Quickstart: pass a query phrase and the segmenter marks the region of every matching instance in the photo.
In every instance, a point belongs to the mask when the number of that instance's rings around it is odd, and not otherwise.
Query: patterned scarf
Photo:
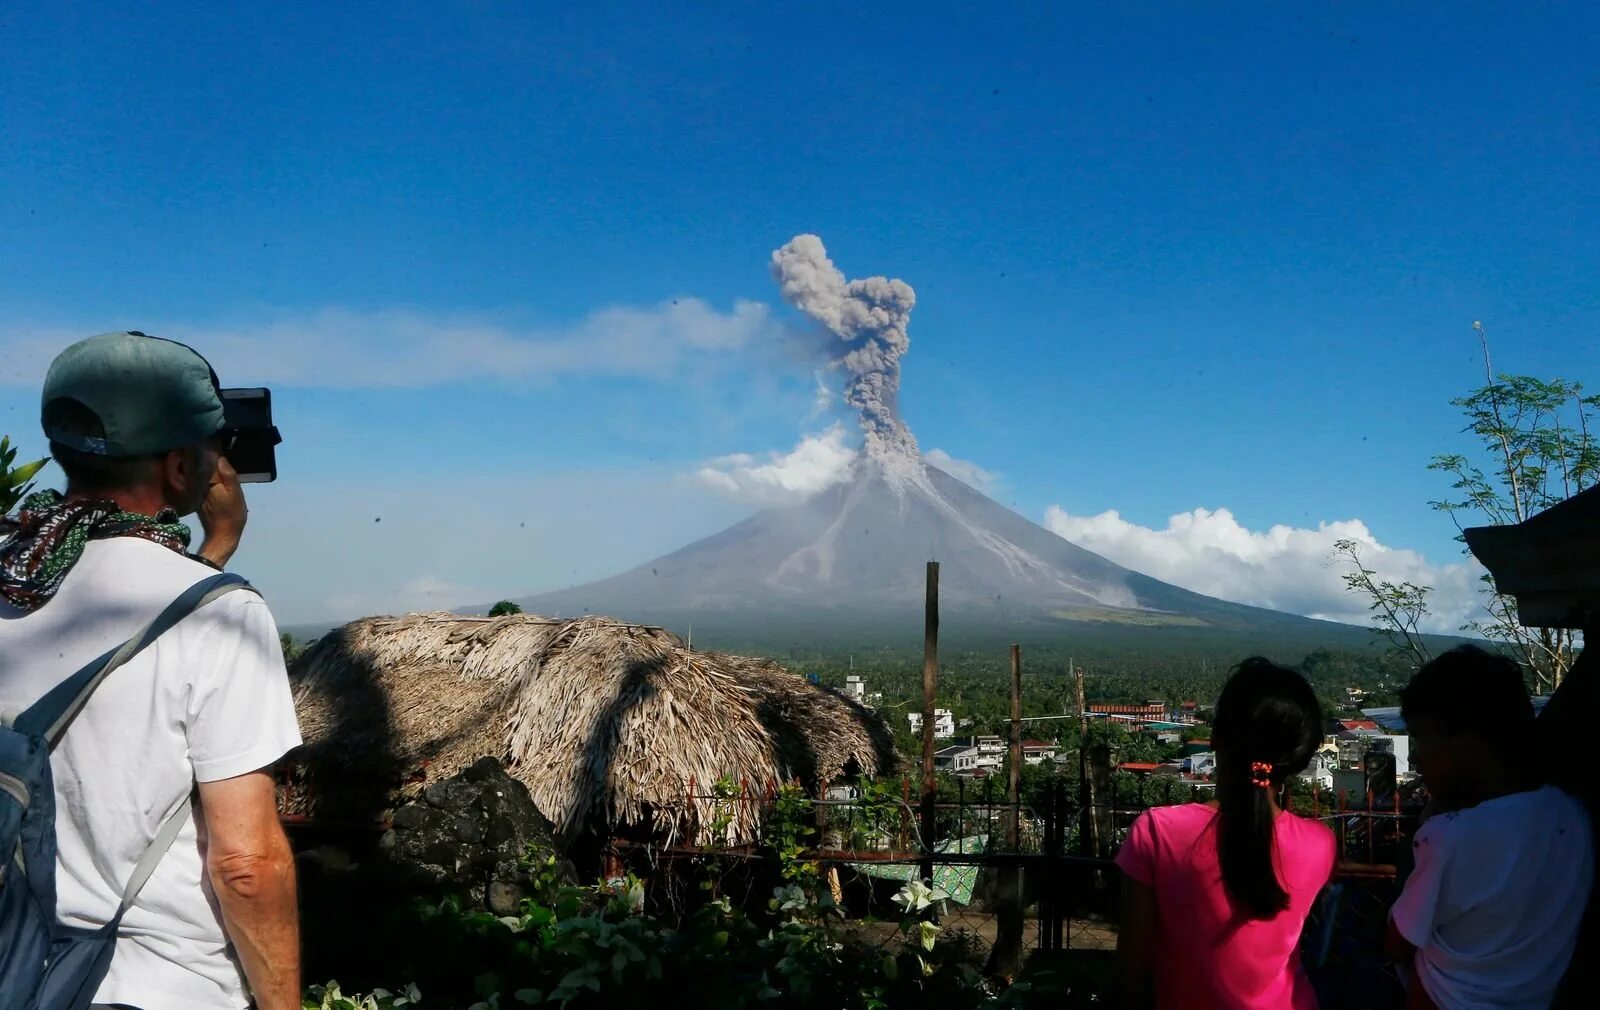
[[[34,611],[54,597],[66,575],[80,558],[87,541],[129,536],[147,540],[184,554],[192,535],[173,510],[164,510],[153,518],[123,511],[109,500],[83,500],[67,502],[58,491],[43,491],[26,498],[17,517],[19,529],[0,545],[0,597],[24,611]]]

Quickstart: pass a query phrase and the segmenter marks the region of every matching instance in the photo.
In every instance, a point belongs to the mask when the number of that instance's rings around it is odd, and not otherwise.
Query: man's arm
[[[207,835],[205,855],[208,875],[220,907],[226,931],[235,948],[259,1010],[300,1010],[301,1000],[297,895],[293,855],[277,814],[274,781],[269,769],[199,785],[200,804]]]
[[[1387,922],[1383,949],[1385,954],[1390,960],[1400,964],[1410,965],[1416,954],[1416,946],[1403,936],[1391,917]]]

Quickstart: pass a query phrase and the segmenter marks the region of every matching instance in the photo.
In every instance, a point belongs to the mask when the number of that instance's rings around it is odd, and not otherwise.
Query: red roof
[[[1167,707],[1163,704],[1116,704],[1091,703],[1086,706],[1090,713],[1112,715],[1160,715],[1165,714]]]
[[[1058,745],[1034,739],[1022,740],[1022,749],[1055,749]]]
[[[1182,708],[1186,710],[1193,710],[1197,707],[1197,703],[1193,701],[1186,701],[1182,703]]]
[[[1160,767],[1160,763],[1146,762],[1125,762],[1118,766],[1122,770],[1131,772],[1142,773],[1152,772]]]
[[[1351,731],[1362,730],[1377,730],[1379,727],[1375,721],[1364,719],[1358,719],[1354,720],[1341,720],[1341,724],[1345,730]]]

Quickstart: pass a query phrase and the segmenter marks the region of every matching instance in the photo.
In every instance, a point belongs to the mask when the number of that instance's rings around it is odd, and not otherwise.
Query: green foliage
[[[661,1005],[662,993],[694,994],[694,1005],[711,1010],[763,1007],[775,1010],[871,1010],[907,1006],[952,1010],[1016,1006],[1028,987],[1020,984],[1001,994],[981,975],[981,950],[968,938],[944,933],[933,918],[945,896],[919,882],[908,884],[895,899],[901,911],[893,941],[862,939],[832,902],[821,867],[805,849],[815,832],[815,809],[798,787],[786,787],[773,796],[763,830],[769,855],[777,860],[780,880],[766,903],[747,910],[716,894],[716,881],[708,877],[699,884],[700,899],[668,920],[646,909],[645,884],[633,875],[587,887],[563,886],[553,857],[528,855],[532,894],[510,918],[466,911],[457,900],[415,906],[410,915],[386,924],[387,933],[416,967],[429,1006],[447,1010],[508,1010],[521,1006],[598,1010],[603,1007]],[[369,997],[347,996],[332,982],[308,991],[305,1010],[395,1010],[419,1002],[416,984],[399,994],[374,989]],[[738,786],[724,782],[722,792],[729,801],[738,798]],[[887,788],[872,802],[889,803]]]
[[[521,607],[513,601],[503,600],[496,603],[490,610],[488,616],[492,617],[496,617],[519,614],[523,612]]]
[[[398,1010],[406,1006],[421,1006],[421,996],[414,984],[399,993],[393,993],[383,989],[376,989],[370,994],[362,996],[344,994],[335,980],[323,985],[310,986],[302,1002],[303,1010]]]
[[[1487,338],[1481,323],[1473,323],[1483,350],[1485,384],[1451,403],[1462,412],[1472,444],[1467,451],[1435,455],[1428,468],[1452,478],[1449,495],[1428,504],[1446,514],[1461,533],[1468,525],[1514,525],[1600,482],[1600,442],[1594,431],[1600,396],[1586,395],[1580,382],[1494,372]],[[1484,574],[1484,615],[1466,622],[1460,630],[1503,643],[1522,661],[1538,691],[1557,687],[1577,656],[1577,635],[1569,630],[1524,628],[1517,617],[1515,599],[1498,594],[1491,575]],[[1339,541],[1334,553],[1353,569],[1344,577],[1350,590],[1371,599],[1374,626],[1417,666],[1430,656],[1417,628],[1427,615],[1430,587],[1385,581],[1363,567],[1352,541]]]
[[[424,1005],[457,1010],[505,1010],[522,1005],[584,1010],[611,1006],[658,1005],[661,993],[694,993],[697,1006],[718,1010],[759,1006],[785,1010],[866,1010],[911,1005],[958,1008],[1013,1006],[1024,990],[1015,987],[1002,998],[981,978],[973,944],[944,943],[931,914],[941,896],[921,884],[909,885],[897,900],[904,910],[896,944],[864,947],[841,930],[837,911],[812,901],[798,883],[787,883],[774,891],[770,915],[759,922],[724,899],[706,900],[674,925],[642,910],[643,884],[631,877],[587,888],[567,888],[545,900],[526,900],[519,915],[505,918],[465,912],[455,900],[418,908],[415,921],[392,924],[397,941],[415,943],[438,980]],[[414,985],[398,996],[380,989],[365,997],[344,996],[335,982],[309,990],[305,1010],[394,1010],[420,1001]],[[816,872],[796,872],[794,880],[816,880]]]
[[[32,490],[34,477],[49,462],[48,458],[21,464],[15,463],[19,451],[6,436],[0,436],[0,516],[11,513],[16,507]]]
[[[1348,590],[1370,599],[1372,629],[1389,642],[1391,654],[1404,658],[1416,669],[1432,657],[1426,638],[1420,630],[1420,624],[1428,616],[1428,597],[1433,587],[1413,583],[1408,580],[1398,582],[1382,579],[1375,570],[1366,568],[1362,560],[1360,542],[1350,539],[1336,540],[1333,549],[1334,558],[1350,567],[1342,576]]]

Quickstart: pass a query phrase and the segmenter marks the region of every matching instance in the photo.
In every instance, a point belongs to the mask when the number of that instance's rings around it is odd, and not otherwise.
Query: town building
[[[844,693],[847,697],[863,705],[870,707],[877,707],[881,705],[882,699],[882,692],[869,692],[865,680],[861,675],[851,674],[846,677]]]
[[[1393,762],[1393,774],[1398,777],[1408,777],[1411,772],[1409,757],[1409,736],[1388,732],[1371,719],[1341,720],[1335,742],[1338,757],[1337,766],[1341,769],[1352,770],[1365,768],[1368,754],[1391,755]]]
[[[956,725],[953,711],[946,709],[935,709],[934,715],[933,734],[934,739],[953,739],[956,734]],[[922,712],[909,712],[907,716],[911,732],[916,735],[922,732]]]
[[[1058,745],[1031,739],[1022,741],[1022,750],[1024,762],[1029,765],[1040,765],[1055,758],[1059,750]]]
[[[1213,751],[1206,750],[1190,753],[1181,758],[1178,765],[1180,771],[1184,773],[1186,777],[1209,780],[1215,775],[1216,757]]]
[[[981,735],[972,738],[971,743],[979,751],[978,767],[994,771],[1000,771],[1004,766],[1008,745],[999,735]]]
[[[957,775],[971,775],[978,771],[979,750],[975,746],[963,744],[950,746],[937,750],[934,754],[934,762],[936,770],[944,771]]]
[[[1325,743],[1313,756],[1306,770],[1297,777],[1321,790],[1331,790],[1334,786],[1334,773],[1338,767],[1338,751],[1335,746]]]
[[[1091,717],[1105,718],[1110,721],[1140,723],[1148,721],[1163,722],[1170,722],[1168,704],[1164,701],[1154,700],[1139,704],[1115,703],[1090,703],[1085,706],[1085,713]]]

